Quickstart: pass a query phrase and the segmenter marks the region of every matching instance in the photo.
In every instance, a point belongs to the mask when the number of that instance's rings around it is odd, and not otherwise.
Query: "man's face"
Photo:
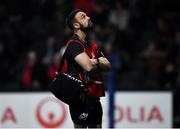
[[[89,30],[93,28],[93,24],[90,19],[91,18],[87,16],[86,13],[82,12],[78,12],[75,16],[75,24],[77,24],[77,27],[76,28],[80,27],[79,28],[79,29],[83,30],[86,31],[84,30]]]

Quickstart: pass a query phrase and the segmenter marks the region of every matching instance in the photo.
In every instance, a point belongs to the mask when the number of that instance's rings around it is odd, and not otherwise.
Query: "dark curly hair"
[[[80,9],[76,9],[71,12],[69,14],[66,19],[66,23],[71,30],[73,30],[74,27],[73,26],[75,16],[78,12],[82,12],[82,10]]]

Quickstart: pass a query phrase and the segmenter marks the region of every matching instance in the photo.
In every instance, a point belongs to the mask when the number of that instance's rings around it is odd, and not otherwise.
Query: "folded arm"
[[[109,61],[104,57],[99,57],[99,59],[98,57],[99,61],[96,59],[90,59],[88,55],[84,52],[80,54],[75,57],[75,61],[86,71],[90,72],[99,68],[100,68],[101,71],[106,72],[110,70],[111,66]]]

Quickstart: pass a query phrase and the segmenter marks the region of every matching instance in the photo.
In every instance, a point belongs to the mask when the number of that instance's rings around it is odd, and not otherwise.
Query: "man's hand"
[[[99,60],[99,65],[100,69],[104,72],[108,72],[111,68],[111,65],[109,61],[104,57],[100,57],[98,58]]]

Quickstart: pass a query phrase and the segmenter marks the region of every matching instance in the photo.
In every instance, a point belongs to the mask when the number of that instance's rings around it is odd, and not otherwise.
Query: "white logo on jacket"
[[[80,120],[86,120],[88,116],[88,113],[82,113],[79,117]]]

